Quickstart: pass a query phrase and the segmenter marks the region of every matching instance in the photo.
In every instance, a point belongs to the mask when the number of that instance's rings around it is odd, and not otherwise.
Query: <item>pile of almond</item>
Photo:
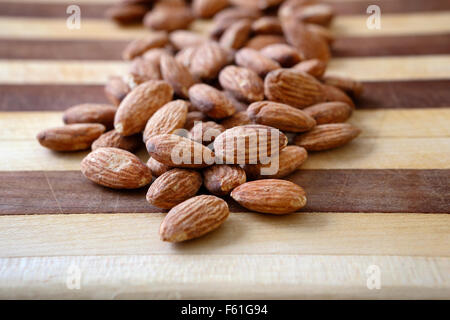
[[[105,87],[105,94],[113,105],[83,104],[71,107],[63,114],[64,126],[45,130],[36,135],[41,145],[56,151],[75,151],[93,148],[81,163],[81,171],[86,178],[102,186],[117,189],[134,189],[150,185],[146,198],[151,205],[170,210],[161,225],[160,236],[163,241],[178,242],[199,237],[219,227],[229,215],[228,203],[220,198],[229,196],[242,206],[255,212],[281,214],[296,212],[306,204],[305,190],[284,178],[295,171],[306,161],[308,152],[326,150],[342,146],[358,136],[361,130],[345,122],[351,115],[354,108],[353,98],[362,92],[361,84],[350,79],[324,75],[330,55],[330,43],[334,40],[327,28],[334,16],[330,6],[307,0],[194,0],[191,5],[182,0],[154,1],[133,1],[127,0],[111,9],[109,16],[123,23],[144,19],[144,24],[155,30],[144,38],[133,41],[123,51],[123,59],[131,62],[128,76],[112,76]],[[185,29],[195,18],[214,18],[209,38]],[[134,153],[144,141],[150,158],[145,164]]]

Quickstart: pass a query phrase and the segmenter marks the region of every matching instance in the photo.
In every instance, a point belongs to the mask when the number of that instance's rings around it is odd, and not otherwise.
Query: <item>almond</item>
[[[198,48],[193,46],[191,47],[187,47],[183,49],[182,49],[176,54],[175,59],[180,63],[190,69],[193,57],[197,49]]]
[[[141,144],[141,139],[140,135],[134,135],[126,137],[122,136],[115,130],[111,130],[101,135],[98,139],[93,142],[92,146],[92,150],[95,150],[99,148],[111,147],[126,150],[131,152],[137,149]]]
[[[301,59],[299,54],[297,50],[293,47],[289,45],[285,44],[273,44],[263,48],[260,52],[266,57],[276,61],[283,67],[290,67],[298,63]]]
[[[181,5],[174,6],[169,4],[164,4],[164,2],[159,2],[153,9],[153,10],[147,13],[144,18],[144,25],[148,28],[158,30],[173,31],[179,29],[186,29],[190,25],[194,18],[191,11],[187,6]]]
[[[269,16],[265,16],[260,18],[253,22],[252,27],[252,31],[256,34],[264,34],[279,35],[283,35],[281,24],[278,18]]]
[[[160,234],[161,240],[171,242],[180,242],[200,237],[216,229],[225,221],[229,214],[228,206],[226,202],[218,197],[207,195],[201,195],[187,200],[172,208],[166,216],[160,227]]]
[[[250,210],[263,213],[278,214],[286,214],[294,212],[300,209],[306,205],[306,195],[304,190],[296,184],[286,180],[270,179],[260,180],[245,183],[234,189],[231,193],[231,197],[241,205]]]
[[[222,125],[220,125],[213,121],[209,121],[207,122],[200,122],[194,125],[190,132],[190,139],[203,144],[207,145],[214,141],[216,137],[226,130]]]
[[[156,81],[152,81],[144,82],[130,92],[121,103],[116,113],[114,125],[116,130],[122,135],[127,136],[141,132],[144,128],[149,118],[161,107],[172,99],[173,90],[167,82],[163,81]]]
[[[245,125],[228,129],[216,138],[214,142],[214,147],[217,163],[236,164],[256,164],[266,161],[268,157],[279,153],[279,151],[287,145],[287,139],[285,135],[277,129],[271,127],[260,125]]]
[[[146,51],[142,56],[143,59],[150,62],[154,65],[159,67],[160,65],[161,57],[166,54],[173,54],[173,53],[172,49],[171,51],[167,46],[163,48],[154,48]]]
[[[297,146],[287,146],[280,151],[279,155],[273,156],[269,164],[249,164],[244,166],[244,169],[247,175],[248,179],[258,179],[265,178],[280,179],[285,177],[296,171],[307,159],[307,152],[304,148]]]
[[[316,35],[325,40],[328,44],[332,44],[335,40],[335,38],[332,32],[327,28],[320,25],[314,24],[307,24],[306,27],[310,32]]]
[[[266,57],[256,50],[248,48],[245,48],[238,51],[235,56],[235,60],[237,65],[252,70],[258,74],[259,76],[263,78],[271,71],[281,68],[279,64],[271,59]]]
[[[318,4],[305,5],[296,10],[294,14],[295,18],[304,22],[305,23],[317,24],[325,26],[328,26],[331,22],[334,16],[333,10],[331,6],[326,4],[322,4],[318,3]]]
[[[196,48],[192,55],[189,68],[193,76],[198,79],[215,79],[219,73],[221,69],[231,61],[231,57],[230,52],[223,48],[217,43],[213,42],[208,42]]]
[[[345,122],[351,115],[353,109],[348,104],[341,102],[329,102],[327,103],[322,103],[311,106],[304,109],[303,111],[315,119],[318,124],[336,123]]]
[[[136,4],[122,4],[116,5],[111,7],[107,9],[105,14],[108,18],[113,20],[117,23],[122,24],[129,24],[136,23],[140,22],[149,9],[147,6]]]
[[[247,109],[248,105],[247,103],[237,100],[230,92],[226,91],[222,91],[232,104],[237,112],[244,111]]]
[[[194,46],[198,46],[206,42],[207,40],[205,37],[197,33],[191,31],[183,30],[176,30],[178,31],[174,31],[169,35],[170,41],[174,47],[178,50]]]
[[[201,168],[214,164],[214,154],[211,150],[199,143],[183,137],[171,134],[164,134],[155,136],[148,139],[146,143],[147,149],[151,157],[162,163],[172,167],[189,168]]]
[[[309,74],[285,69],[281,69],[270,72],[265,79],[265,94],[269,100],[287,104],[297,108],[303,108],[324,101],[325,97],[321,83]]]
[[[245,172],[242,168],[238,166],[224,165],[214,165],[203,170],[204,183],[207,190],[216,195],[223,196],[228,195],[233,189],[242,184],[246,182],[246,176]]]
[[[252,38],[246,43],[245,47],[257,50],[261,50],[267,46],[274,44],[285,44],[286,42],[285,38],[283,36],[279,35],[256,35],[256,36]]]
[[[186,200],[194,196],[200,188],[202,184],[202,178],[200,172],[182,169],[171,169],[160,176],[153,182],[148,191],[146,197],[147,200],[150,204],[163,209],[169,209]]]
[[[208,121],[208,117],[203,113],[199,111],[190,111],[192,112],[188,112],[184,128],[185,129],[189,131],[192,129],[196,122]]]
[[[231,102],[224,93],[208,85],[204,84],[196,84],[190,88],[189,93],[190,100],[193,106],[204,113],[209,117],[216,119],[220,119],[228,117],[235,113],[235,108]]]
[[[166,32],[155,32],[143,38],[137,39],[129,43],[125,48],[122,54],[123,60],[131,60],[138,56],[140,56],[150,49],[155,48],[160,48],[165,46],[169,41],[168,36]]]
[[[164,80],[168,82],[172,87],[177,95],[183,98],[188,98],[189,96],[188,91],[191,86],[195,84],[195,82],[188,68],[179,62],[173,57],[170,55],[166,54],[161,57],[161,72]]]
[[[91,145],[105,130],[104,124],[70,124],[69,125],[47,129],[42,131],[37,134],[37,139],[41,145],[55,151],[76,151],[88,149]]]
[[[261,15],[261,11],[247,8],[239,8],[234,7],[223,10],[214,16],[214,22],[210,32],[211,37],[216,39],[220,38],[224,31],[233,24],[243,19],[253,20],[259,18]]]
[[[145,128],[143,136],[144,141],[147,141],[150,137],[161,134],[168,134],[172,133],[176,130],[182,128],[185,124],[187,116],[189,103],[182,100],[170,101],[154,113],[148,121]]]
[[[355,138],[360,134],[361,130],[348,123],[339,123],[335,124],[328,124],[318,125],[309,132],[296,136],[294,141],[296,145],[303,147],[309,151],[321,151],[339,147],[346,144]]]
[[[235,66],[228,66],[220,72],[219,79],[220,84],[223,88],[231,93],[239,100],[250,102],[260,101],[264,99],[264,86],[263,82],[259,76],[253,71],[249,69]]]
[[[359,97],[362,94],[363,90],[363,86],[361,82],[348,78],[336,76],[325,76],[323,80],[326,85],[334,86],[338,88],[355,97]]]
[[[158,177],[171,169],[170,167],[158,161],[151,157],[150,157],[148,161],[147,160],[147,165],[150,169],[153,176]]]
[[[120,103],[131,90],[127,83],[121,78],[123,77],[115,76],[111,76],[113,77],[109,77],[107,84],[105,86],[104,91],[107,98],[110,102],[116,106],[118,106]]]
[[[326,70],[326,63],[320,60],[316,59],[310,59],[301,62],[295,65],[292,69],[294,71],[299,71],[307,73],[317,78],[321,78],[325,72]]]
[[[251,121],[246,111],[242,111],[236,113],[230,117],[227,118],[222,121],[221,124],[223,126],[227,129],[233,128],[233,127],[246,125],[251,123]]]
[[[227,28],[223,34],[220,39],[220,45],[225,48],[230,49],[238,49],[244,46],[249,38],[251,30],[251,24],[252,24],[251,20],[240,20]]]
[[[201,18],[210,18],[220,11],[229,6],[229,0],[193,0],[192,5],[192,9],[195,16]]]
[[[323,90],[325,97],[325,101],[337,101],[342,102],[347,104],[353,108],[355,108],[355,105],[352,99],[342,90],[337,87],[332,86],[328,85],[323,85]]]
[[[86,178],[100,185],[116,189],[134,189],[142,187],[150,183],[152,179],[150,169],[135,155],[127,151],[116,148],[99,148],[88,154],[81,162],[81,172]]]
[[[63,115],[63,119],[64,123],[68,124],[77,123],[99,123],[104,125],[107,130],[113,128],[114,118],[117,108],[113,106],[104,104],[86,103],[87,104],[82,104],[71,107],[66,110]]]
[[[301,132],[308,131],[316,125],[316,120],[301,110],[288,105],[269,101],[263,101],[251,104],[247,110],[250,119],[255,123],[271,126],[279,129],[283,131],[294,132]]]
[[[132,62],[130,69],[130,73],[133,77],[135,82],[138,84],[151,80],[161,80],[162,78],[159,66],[160,65],[148,59],[145,59],[140,57],[136,57]]]

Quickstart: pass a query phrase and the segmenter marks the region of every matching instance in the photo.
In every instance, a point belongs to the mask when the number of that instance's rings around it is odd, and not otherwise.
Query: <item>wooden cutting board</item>
[[[82,17],[81,30],[66,29],[66,8],[71,2],[66,0],[0,1],[0,298],[294,298],[450,298],[450,123],[450,2],[443,0],[330,1],[339,15],[332,26],[337,39],[328,73],[351,76],[364,82],[366,91],[350,121],[364,130],[359,138],[341,149],[311,154],[306,164],[289,178],[306,188],[309,204],[300,213],[278,217],[247,212],[230,200],[231,217],[220,229],[200,239],[177,245],[160,242],[157,229],[165,213],[145,203],[145,190],[118,192],[94,185],[84,179],[79,172],[79,162],[87,153],[56,154],[39,146],[34,137],[43,128],[61,124],[61,111],[74,104],[85,102],[106,102],[101,88],[109,75],[126,73],[127,65],[119,59],[121,51],[128,41],[149,32],[139,27],[119,28],[102,17],[111,0],[79,1]],[[368,4],[379,4],[382,13],[381,30],[369,30],[366,26]],[[209,23],[204,21],[195,24],[194,29],[206,33]],[[145,160],[145,150],[139,154]]]

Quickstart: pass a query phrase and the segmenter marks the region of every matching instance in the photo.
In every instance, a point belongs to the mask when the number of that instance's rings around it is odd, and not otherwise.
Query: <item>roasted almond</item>
[[[180,242],[200,237],[216,229],[225,221],[229,214],[228,206],[226,202],[218,197],[207,195],[200,195],[187,200],[172,208],[164,219],[160,227],[160,234],[161,240],[171,242]]]
[[[285,38],[283,36],[279,35],[273,35],[269,34],[267,35],[257,35],[249,40],[246,44],[245,47],[257,50],[261,50],[267,46],[274,44],[285,44],[286,42]]]
[[[177,30],[175,31],[174,31],[169,35],[170,41],[175,48],[179,50],[190,47],[194,46],[198,46],[206,42],[207,40],[205,37],[197,33],[191,31],[185,30]]]
[[[177,6],[167,5],[163,1],[154,6],[153,10],[149,11],[144,18],[144,25],[148,28],[158,30],[173,31],[179,29],[186,29],[190,25],[194,18],[191,11],[189,7],[181,5]]]
[[[227,28],[223,34],[220,39],[220,45],[225,48],[230,49],[238,49],[244,46],[248,40],[250,35],[251,29],[251,24],[252,24],[251,20],[245,20],[241,20],[233,24]]]
[[[216,137],[226,130],[222,125],[221,125],[213,121],[209,121],[205,122],[200,122],[194,125],[190,132],[190,138],[195,141],[203,144],[207,145],[214,141]]]
[[[195,16],[201,18],[210,18],[223,9],[229,6],[229,0],[193,0],[192,5],[192,9]]]
[[[262,34],[281,35],[284,33],[283,32],[280,21],[277,17],[265,16],[260,18],[253,22],[252,27],[252,29],[253,33],[258,34]]]
[[[248,105],[246,102],[240,101],[235,98],[230,92],[226,91],[222,91],[225,95],[230,101],[234,107],[236,111],[237,112],[244,111],[247,109]]]
[[[253,71],[249,69],[235,66],[228,66],[220,72],[219,79],[220,84],[223,88],[231,93],[239,100],[250,102],[260,101],[264,99],[264,84],[260,77]]]
[[[355,108],[355,105],[352,99],[342,90],[337,87],[332,86],[328,85],[323,85],[323,90],[325,97],[325,101],[333,102],[334,101],[344,102],[353,108]]]
[[[223,196],[228,195],[233,189],[242,184],[246,182],[246,176],[245,172],[241,167],[233,165],[214,165],[203,170],[204,184],[208,191],[216,195]]]
[[[173,57],[170,55],[166,54],[161,57],[161,72],[164,80],[168,82],[172,87],[175,93],[179,96],[183,98],[188,98],[189,96],[188,91],[191,86],[195,84],[195,81],[187,67],[180,63]]]
[[[362,94],[363,90],[363,86],[361,82],[349,78],[336,76],[325,76],[323,80],[326,85],[328,85],[336,87],[355,97],[359,97]]]
[[[298,108],[302,108],[321,102],[325,101],[325,95],[321,83],[309,74],[304,73],[287,69],[281,69],[270,72],[266,77],[264,85],[265,87],[265,95],[270,100],[287,104]]]
[[[338,123],[334,124],[328,124],[318,125],[309,132],[296,136],[294,141],[296,145],[303,147],[309,151],[321,151],[339,147],[346,144],[355,138],[360,134],[361,130],[348,123]]]
[[[290,67],[298,63],[301,59],[299,54],[297,50],[293,47],[289,45],[285,44],[273,44],[263,48],[260,53],[266,57],[276,61],[283,67]]]
[[[214,22],[210,32],[211,37],[216,39],[220,38],[224,31],[233,24],[243,19],[251,20],[255,20],[261,16],[261,11],[248,8],[238,7],[240,8],[232,7],[221,11],[214,16]]]
[[[322,103],[311,106],[304,109],[303,111],[315,119],[318,124],[336,123],[345,122],[351,115],[353,109],[348,104],[341,102],[329,102],[327,103]]]
[[[326,70],[326,63],[320,60],[316,59],[309,59],[311,60],[306,60],[299,63],[295,65],[292,69],[293,70],[304,72],[309,74],[317,78],[321,78],[325,72]]]
[[[209,149],[201,144],[187,138],[171,134],[163,134],[149,138],[146,143],[147,149],[151,157],[162,163],[172,167],[189,168],[201,168],[214,164],[214,153]]]
[[[306,27],[310,32],[316,35],[325,40],[328,44],[332,44],[335,40],[335,38],[333,34],[330,30],[329,28],[324,27],[320,25],[314,24],[307,24]]]
[[[159,67],[160,65],[161,57],[166,54],[173,54],[173,51],[166,46],[167,47],[161,48],[154,48],[146,51],[142,56],[143,59],[150,62],[154,65]]]
[[[258,74],[259,76],[263,78],[271,71],[281,68],[281,66],[275,61],[271,59],[266,57],[256,50],[248,48],[243,48],[237,52],[235,56],[235,60],[237,65],[252,70]]]
[[[277,128],[283,131],[294,132],[301,132],[308,131],[316,125],[316,120],[301,110],[285,104],[268,101],[262,101],[251,104],[247,110],[250,119],[255,123],[269,126]]]
[[[118,106],[120,103],[131,90],[127,83],[122,79],[122,77],[117,76],[113,76],[108,79],[106,86],[105,84],[104,92],[107,98],[110,102],[116,106]]]
[[[246,111],[240,111],[242,112],[238,112],[222,121],[221,124],[223,126],[227,129],[233,128],[233,127],[246,125],[251,123],[251,121]]]
[[[151,80],[161,80],[162,78],[160,70],[159,64],[156,64],[153,60],[145,59],[140,57],[136,57],[132,62],[130,66],[130,74],[134,77],[134,81],[138,84]]]
[[[99,148],[88,154],[81,162],[81,171],[85,177],[97,184],[111,188],[118,189],[134,189],[142,187],[150,183],[152,179],[150,169],[135,155],[127,151],[116,148]]]
[[[216,138],[214,142],[214,148],[216,156],[216,163],[237,164],[255,164],[265,162],[271,156],[279,153],[279,151],[287,145],[287,137],[277,129],[262,125],[245,125],[228,129]]]
[[[304,22],[304,23],[317,24],[325,26],[328,26],[331,22],[334,16],[333,10],[331,6],[326,4],[319,3],[317,4],[310,4],[299,7],[294,14],[295,18]]]
[[[95,150],[99,148],[111,147],[126,150],[131,152],[137,149],[141,144],[141,138],[139,134],[126,137],[122,136],[115,130],[111,130],[101,135],[98,139],[93,142],[92,146],[92,150]]]
[[[192,74],[195,78],[200,79],[215,79],[219,73],[222,68],[226,65],[231,62],[231,57],[230,52],[223,48],[216,42],[207,42],[197,47],[194,51],[191,58],[189,67]]]
[[[150,168],[151,172],[154,177],[158,177],[171,169],[170,167],[162,163],[151,157],[150,157],[147,162],[147,166]]]
[[[118,4],[120,5],[115,5],[111,7],[106,10],[105,14],[108,18],[113,20],[117,23],[122,24],[129,24],[141,22],[143,18],[149,9],[147,6],[138,4]]]
[[[195,171],[182,169],[171,169],[160,176],[153,182],[148,191],[146,197],[147,200],[150,204],[163,209],[169,209],[186,200],[194,196],[200,188],[202,184],[202,178],[200,173]]]
[[[306,205],[306,196],[305,192],[301,187],[290,181],[274,179],[267,179],[263,180],[258,180],[245,183],[234,189],[231,193],[231,197],[241,205],[250,210],[263,213],[278,214],[287,214],[297,211]]]
[[[105,131],[105,126],[101,124],[69,124],[69,125],[47,129],[42,131],[37,134],[37,139],[41,145],[55,151],[75,151],[84,150],[90,148],[92,143]]]
[[[192,61],[192,60],[197,49],[197,46],[193,46],[191,47],[187,47],[183,49],[182,49],[175,55],[175,59],[180,63],[190,69],[190,68]]]
[[[123,60],[131,60],[138,56],[140,56],[150,49],[155,48],[160,48],[165,46],[169,41],[168,36],[166,32],[154,32],[149,35],[143,38],[137,39],[129,43],[125,48],[122,54]]]
[[[263,178],[280,179],[285,177],[296,171],[307,159],[307,152],[304,148],[297,146],[287,146],[281,150],[279,154],[272,157],[271,161],[267,164],[249,164],[244,166],[244,169],[249,180],[259,179]]]
[[[202,112],[198,111],[190,111],[192,112],[188,112],[186,120],[184,127],[186,130],[190,131],[196,123],[197,122],[208,121],[209,118]]]
[[[63,115],[63,119],[64,123],[68,124],[79,123],[99,123],[104,125],[107,130],[113,128],[114,118],[117,108],[113,106],[104,104],[86,103],[87,104],[82,104],[71,107],[66,110]]]
[[[135,134],[143,131],[149,118],[161,107],[172,99],[173,93],[172,87],[166,81],[149,81],[141,84],[130,92],[121,103],[116,113],[114,125],[116,130],[122,135],[127,136]]]
[[[190,87],[189,94],[190,100],[193,106],[204,113],[209,117],[215,119],[220,119],[228,117],[235,113],[235,109],[233,105],[223,92],[220,91],[211,86],[204,84],[197,84]]]

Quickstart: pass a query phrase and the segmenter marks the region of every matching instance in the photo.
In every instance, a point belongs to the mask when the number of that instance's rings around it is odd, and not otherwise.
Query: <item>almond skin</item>
[[[193,0],[192,5],[192,9],[195,16],[201,18],[211,18],[217,13],[228,6],[229,6],[229,0]]]
[[[187,67],[180,63],[173,57],[170,55],[166,54],[161,57],[161,71],[163,79],[169,83],[172,87],[177,95],[183,98],[188,98],[189,96],[188,91],[191,86],[195,84],[195,81]]]
[[[241,205],[250,210],[263,213],[278,214],[287,214],[297,211],[306,205],[306,195],[304,190],[297,185],[289,181],[274,179],[264,179],[245,183],[234,189],[231,193],[231,197]]]
[[[269,100],[286,104],[300,109],[317,103],[325,101],[325,95],[321,83],[309,74],[304,73],[287,69],[280,69],[271,72],[266,76],[264,86],[265,90],[265,94]]]
[[[224,196],[229,194],[233,189],[242,184],[246,182],[246,176],[245,172],[242,168],[238,166],[224,165],[214,165],[203,170],[204,184],[208,191],[216,195],[220,196]]]
[[[321,78],[325,72],[326,70],[326,63],[320,60],[316,59],[309,59],[311,60],[306,60],[299,63],[295,65],[291,70],[295,70],[307,73],[317,78]]]
[[[55,151],[78,151],[90,148],[92,143],[106,130],[103,124],[70,124],[69,125],[47,129],[42,131],[37,134],[37,139],[40,144],[45,147]]]
[[[260,53],[266,57],[276,61],[283,67],[290,67],[300,62],[301,58],[297,50],[293,47],[289,45],[285,44],[273,44],[263,48]]]
[[[203,44],[196,48],[192,55],[189,66],[192,75],[197,79],[201,79],[206,80],[215,79],[223,67],[231,62],[232,58],[230,54],[226,49],[221,47],[218,43],[214,42],[208,42]]]
[[[240,7],[234,7],[223,10],[214,16],[214,22],[210,32],[211,37],[215,39],[220,38],[223,33],[228,27],[237,22],[243,19],[254,20],[261,16],[261,12],[258,10]]]
[[[115,5],[107,9],[105,15],[110,19],[114,20],[116,23],[126,25],[124,24],[129,24],[141,22],[142,19],[149,9],[148,7],[143,5],[137,4],[118,4],[120,5]]]
[[[125,150],[114,148],[99,148],[88,154],[81,162],[81,171],[85,177],[97,184],[111,188],[118,189],[134,189],[142,187],[150,183],[152,179],[150,169],[135,155]]]
[[[223,200],[217,197],[209,195],[200,195],[187,200],[172,208],[166,216],[160,227],[160,234],[161,240],[171,242],[180,242],[200,237],[218,228],[226,219],[229,215],[229,211],[227,203]]]
[[[304,23],[317,24],[324,26],[328,26],[331,22],[334,16],[334,13],[332,7],[326,4],[317,3],[317,4],[306,5],[299,8],[294,14],[297,19],[303,21]]]
[[[185,124],[188,112],[189,103],[183,100],[176,100],[167,103],[153,114],[151,118],[148,121],[145,128],[143,136],[144,142],[148,140],[150,137],[161,134],[168,134],[172,133],[176,130],[182,128]]]
[[[113,106],[104,104],[100,104],[86,103],[87,104],[82,104],[71,107],[66,110],[63,115],[63,119],[64,123],[68,124],[79,123],[99,123],[104,125],[107,130],[113,128],[114,118],[117,108]]]
[[[222,125],[220,125],[213,121],[206,122],[202,122],[198,123],[191,129],[190,134],[190,138],[195,141],[207,145],[214,141],[216,137],[226,130]]]
[[[264,84],[260,77],[253,71],[249,69],[235,66],[228,66],[220,72],[219,79],[221,86],[239,100],[249,102],[249,103],[264,100]]]
[[[222,121],[221,124],[223,126],[227,129],[233,128],[233,127],[246,125],[251,123],[251,121],[246,111],[242,111],[236,113],[230,117],[227,118]]]
[[[125,48],[122,54],[123,60],[131,60],[143,54],[147,51],[153,48],[162,48],[170,41],[166,32],[155,32],[143,38],[137,39],[129,43]]]
[[[355,138],[360,134],[361,130],[348,123],[339,123],[335,124],[328,124],[318,125],[309,132],[296,136],[294,140],[295,144],[304,148],[309,151],[319,151],[326,150],[343,146]]]
[[[245,165],[244,168],[245,171],[249,180],[262,179],[260,178],[267,179],[269,178],[274,179],[280,179],[285,177],[296,171],[307,159],[307,152],[304,148],[297,146],[287,146],[281,150],[278,156],[274,156],[272,161],[268,164]],[[269,170],[274,161],[278,161],[278,170],[274,173],[261,171],[261,169],[266,168]]]
[[[247,110],[250,119],[255,123],[269,126],[277,128],[283,131],[294,132],[302,132],[310,130],[316,125],[316,120],[301,110],[285,104],[267,101],[266,101],[252,103]]]
[[[147,149],[151,157],[162,163],[172,167],[189,168],[202,168],[214,164],[214,154],[211,150],[199,143],[183,137],[171,134],[164,134],[155,136],[148,139],[146,143]]]
[[[209,117],[215,119],[220,119],[228,117],[235,113],[235,108],[231,102],[224,93],[208,85],[204,84],[196,84],[190,88],[189,93],[190,100],[193,106],[204,113]]]
[[[195,47],[201,45],[207,41],[207,38],[197,33],[191,31],[185,30],[177,30],[172,32],[169,36],[171,44],[178,50],[194,46]]]
[[[267,157],[278,154],[280,150],[287,145],[287,137],[277,129],[271,127],[260,125],[245,125],[232,128],[227,130],[217,137],[214,142],[214,148],[216,156],[216,163],[237,164],[254,164],[259,163]],[[277,139],[275,141],[276,145],[272,145],[273,139]]]
[[[138,148],[142,144],[140,135],[134,135],[126,137],[122,136],[115,130],[111,130],[101,135],[98,139],[93,142],[92,146],[92,150],[97,150],[95,149],[109,147],[117,148],[132,152]]]
[[[155,180],[150,187],[147,193],[146,198],[149,203],[157,207],[165,209],[170,209],[180,203],[194,196],[200,188],[202,184],[202,178],[200,173],[195,171],[182,169],[173,169],[164,173]]]
[[[150,169],[152,174],[154,177],[158,177],[171,169],[170,167],[158,161],[151,157],[150,157],[148,161],[147,160],[147,165]]]
[[[326,85],[334,86],[344,91],[349,94],[350,94],[354,97],[358,97],[362,94],[363,90],[363,86],[361,82],[349,78],[334,76],[326,76],[323,80]]]
[[[130,92],[121,103],[116,113],[114,125],[115,129],[122,135],[127,136],[135,134],[143,131],[149,118],[161,107],[172,99],[173,93],[172,87],[166,81],[157,81],[153,80],[141,84]]]
[[[263,78],[271,71],[281,68],[281,66],[275,61],[266,57],[256,50],[247,48],[245,48],[238,51],[235,56],[235,60],[237,65],[252,70],[258,74],[259,76]]]
[[[192,112],[188,112],[186,120],[184,127],[186,130],[190,131],[196,123],[197,122],[199,122],[208,121],[209,119],[205,114],[199,111],[190,111]]]
[[[249,40],[246,44],[245,47],[257,50],[261,50],[267,46],[274,44],[285,44],[286,42],[285,38],[283,36],[279,35],[257,35]]]
[[[108,79],[106,86],[105,84],[104,93],[107,98],[113,105],[118,106],[120,103],[131,90],[127,83],[122,79],[122,77],[117,76],[113,76]]]
[[[332,86],[328,85],[323,85],[323,90],[325,97],[325,101],[331,102],[336,101],[343,102],[347,104],[353,108],[355,108],[355,105],[352,99],[342,90],[337,87]]]
[[[275,17],[265,16],[260,18],[253,22],[252,26],[252,30],[254,34],[259,34],[282,35],[283,33],[280,21],[277,17]]]
[[[223,34],[220,39],[220,45],[225,48],[230,49],[234,49],[236,50],[244,46],[248,40],[250,35],[252,20],[240,20],[227,28]]]
[[[186,29],[190,25],[194,18],[191,11],[187,6],[183,5],[171,5],[170,3],[166,4],[162,1],[155,5],[153,9],[146,14],[144,18],[144,26],[151,29],[156,30],[164,30],[170,32],[179,29]]]
[[[137,84],[139,84],[151,80],[161,80],[162,78],[159,66],[159,64],[149,59],[145,59],[141,57],[136,57],[132,62],[130,69],[130,73]]]
[[[302,110],[315,119],[318,125],[323,124],[332,123],[336,123],[345,122],[351,115],[353,109],[348,104],[341,102],[330,102],[326,103],[322,103],[311,106]]]

